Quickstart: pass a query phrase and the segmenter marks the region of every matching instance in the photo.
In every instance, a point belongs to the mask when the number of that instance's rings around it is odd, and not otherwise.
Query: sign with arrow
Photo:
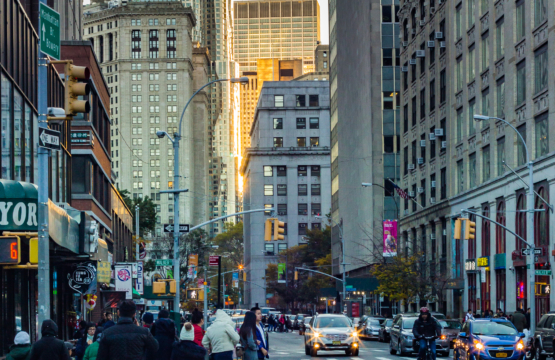
[[[174,224],[164,224],[164,232],[167,233],[173,233],[174,231]],[[180,224],[179,227],[179,232],[182,233],[188,233],[189,231],[189,224]]]
[[[533,254],[536,255],[542,255],[543,253],[543,249],[541,248],[535,248],[531,250],[533,250]],[[529,255],[531,249],[529,248],[524,248],[522,249],[521,250],[521,254],[522,256]]]
[[[39,7],[40,23],[40,51],[53,58],[59,61],[60,57],[60,14],[51,8],[41,2]]]
[[[61,150],[60,139],[60,133],[61,132],[45,128],[39,128],[39,146],[45,148],[53,150]]]

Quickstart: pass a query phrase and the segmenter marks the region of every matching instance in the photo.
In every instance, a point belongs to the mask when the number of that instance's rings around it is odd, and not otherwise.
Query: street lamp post
[[[381,188],[385,190],[393,199],[396,206],[396,216],[398,220],[400,215],[399,211],[399,207],[397,202],[395,198],[395,194],[383,186],[379,184],[373,183],[361,183],[362,187],[369,187],[376,186]]]
[[[529,151],[525,140],[520,133],[514,126],[504,119],[482,115],[474,114],[474,120],[476,121],[497,120],[505,123],[511,127],[517,134],[521,140],[525,149],[527,158],[527,163],[529,175],[529,187],[527,195],[527,234],[526,239],[533,247],[535,243],[534,232],[534,192],[533,169],[533,164],[531,160]],[[530,332],[534,332],[536,323],[535,294],[535,255],[532,247],[529,252],[528,259],[529,266],[527,270],[528,279],[529,301],[528,306],[530,309]]]
[[[346,294],[346,269],[345,269],[347,264],[345,262],[345,247],[343,234],[342,227],[343,226],[339,225],[332,220],[330,218],[330,222],[331,222],[333,226],[334,224],[339,227],[338,228],[340,233],[340,237],[342,250],[342,264],[341,264],[343,268],[342,279],[342,293],[341,297],[340,306],[341,313],[343,313],[344,309],[344,301]],[[325,217],[318,215],[314,217],[318,219],[322,219]]]
[[[176,281],[177,288],[174,303],[174,312],[179,313],[180,287],[179,241],[179,193],[187,191],[187,190],[179,190],[179,181],[180,177],[179,168],[179,143],[181,139],[181,129],[183,118],[188,106],[196,95],[207,86],[217,82],[229,81],[232,83],[244,83],[248,82],[248,77],[240,77],[242,78],[223,79],[219,79],[211,81],[196,90],[190,98],[183,109],[179,125],[173,139],[172,139],[166,131],[157,131],[156,135],[160,138],[167,136],[173,144],[174,156],[174,176],[173,189],[175,190],[163,191],[164,192],[174,194],[174,258],[174,267],[173,265],[174,278]]]

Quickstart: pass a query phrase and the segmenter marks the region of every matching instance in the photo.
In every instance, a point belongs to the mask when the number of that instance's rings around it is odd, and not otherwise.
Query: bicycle
[[[421,360],[435,360],[432,352],[431,345],[434,340],[438,338],[437,336],[433,336],[431,337],[420,337],[420,339],[424,339],[426,342],[426,347],[423,359],[418,359]]]

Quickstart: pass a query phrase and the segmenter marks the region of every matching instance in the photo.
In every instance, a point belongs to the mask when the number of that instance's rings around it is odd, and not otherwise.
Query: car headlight
[[[352,332],[351,336],[354,337],[358,337],[358,332],[354,331],[355,332]]]
[[[478,350],[482,350],[484,349],[484,345],[479,341],[478,340],[474,340],[474,347]]]
[[[444,334],[443,333],[440,337],[441,340],[443,340],[447,339],[447,336]]]
[[[522,340],[520,340],[516,345],[517,350],[524,350],[525,346]]]
[[[316,338],[320,337],[320,334],[318,332],[314,332],[314,337]]]

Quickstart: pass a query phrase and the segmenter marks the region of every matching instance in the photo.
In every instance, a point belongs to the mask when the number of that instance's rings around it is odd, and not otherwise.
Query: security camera
[[[165,138],[163,137],[167,134],[163,131],[157,131],[156,134],[158,137],[159,138]]]
[[[55,117],[65,117],[66,115],[65,111],[63,108],[49,107],[48,106],[47,114],[48,116]]]
[[[509,269],[510,271],[514,271],[515,270],[513,266],[510,266]]]

